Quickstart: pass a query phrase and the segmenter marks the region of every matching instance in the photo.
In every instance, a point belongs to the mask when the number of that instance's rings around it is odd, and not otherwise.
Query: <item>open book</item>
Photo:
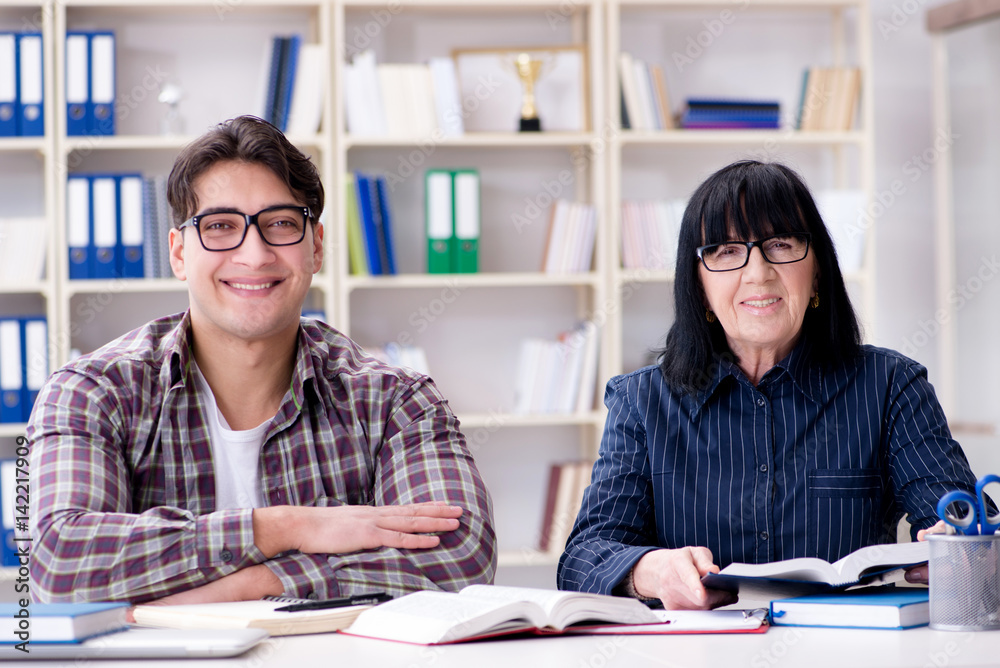
[[[571,625],[581,623],[644,624],[660,622],[659,618],[641,602],[635,599],[594,594],[528,588],[485,585],[473,585],[465,588],[459,593],[432,591],[416,592],[383,604],[362,613],[352,625],[343,631],[347,634],[420,644],[444,644],[518,632],[561,633]]]
[[[304,602],[297,599],[275,599],[180,605],[138,605],[133,610],[135,622],[140,626],[176,629],[217,629],[258,628],[266,630],[271,636],[320,633],[334,631],[347,627],[364,611],[372,607],[371,605],[356,605],[334,608],[288,612],[276,610],[295,602]]]
[[[802,594],[845,589],[853,585],[886,583],[901,580],[903,568],[926,562],[929,557],[929,544],[925,542],[874,545],[862,548],[831,564],[819,558],[799,558],[760,564],[732,563],[717,574],[706,575],[701,579],[705,586],[744,594],[769,596]]]

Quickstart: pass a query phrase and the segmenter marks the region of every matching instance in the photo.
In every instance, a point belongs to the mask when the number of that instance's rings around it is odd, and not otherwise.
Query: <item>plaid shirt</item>
[[[340,555],[287,552],[268,560],[254,545],[251,509],[216,511],[213,465],[206,417],[191,370],[190,319],[186,313],[155,320],[52,374],[40,394],[27,431],[30,440],[33,596],[42,601],[123,600],[138,603],[197,587],[252,565],[266,562],[289,596],[327,598],[383,589],[393,595],[420,589],[456,590],[468,584],[492,582],[496,561],[491,501],[451,409],[428,377],[378,363],[337,330],[308,319],[302,319],[292,384],[266,433],[259,463],[265,504],[312,506],[403,504],[439,500],[465,508],[458,530],[442,534],[439,547],[422,551],[385,548]]]

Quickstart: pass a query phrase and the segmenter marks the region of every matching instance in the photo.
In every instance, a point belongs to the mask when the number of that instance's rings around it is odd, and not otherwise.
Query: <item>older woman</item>
[[[936,501],[949,489],[973,489],[974,477],[959,445],[951,438],[947,422],[922,366],[891,350],[864,345],[830,237],[806,186],[795,172],[781,165],[748,161],[731,164],[711,176],[694,193],[683,218],[676,269],[676,317],[657,365],[609,381],[605,401],[609,411],[599,457],[575,527],[559,564],[559,588],[661,599],[668,608],[712,608],[732,601],[732,594],[703,587],[699,577],[734,562],[758,563],[807,556],[833,561],[863,546],[894,541],[897,522],[906,512],[915,533],[936,523]]]

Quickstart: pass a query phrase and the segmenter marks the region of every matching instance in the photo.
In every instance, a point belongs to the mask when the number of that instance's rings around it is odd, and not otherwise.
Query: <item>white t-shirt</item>
[[[193,358],[192,365],[198,385],[199,396],[204,397],[210,445],[213,456],[216,491],[216,510],[255,508],[264,506],[261,484],[260,465],[260,455],[266,431],[272,420],[268,419],[257,427],[247,430],[232,430],[218,408],[213,392]]]

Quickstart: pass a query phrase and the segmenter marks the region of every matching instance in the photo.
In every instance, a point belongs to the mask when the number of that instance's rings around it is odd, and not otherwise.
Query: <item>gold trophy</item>
[[[544,63],[542,60],[533,60],[529,53],[519,53],[514,62],[518,76],[521,82],[523,95],[522,100],[520,123],[520,132],[532,131],[536,132],[542,130],[535,103],[534,88]]]

